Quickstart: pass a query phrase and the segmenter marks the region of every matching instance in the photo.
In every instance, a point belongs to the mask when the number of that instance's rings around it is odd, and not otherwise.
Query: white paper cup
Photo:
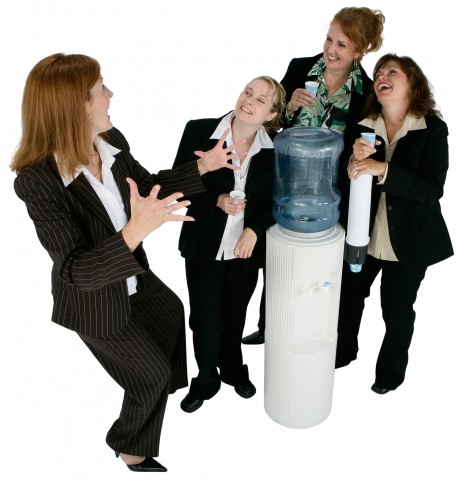
[[[316,96],[319,84],[317,82],[311,81],[306,81],[305,84],[305,89],[310,91],[311,92],[313,97],[315,97]]]
[[[241,200],[245,199],[245,192],[237,190],[235,190],[230,192],[230,196],[235,199]]]
[[[365,133],[361,133],[361,137],[368,141],[372,143],[373,147],[375,145],[376,135],[375,133],[363,132]]]

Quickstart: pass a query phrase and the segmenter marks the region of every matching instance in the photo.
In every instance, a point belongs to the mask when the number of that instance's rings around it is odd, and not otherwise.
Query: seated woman
[[[272,213],[273,145],[268,133],[278,131],[285,100],[284,88],[271,77],[263,76],[250,81],[237,100],[235,110],[220,118],[195,120],[187,122],[174,164],[177,167],[207,156],[203,151],[212,149],[224,134],[227,145],[236,144],[234,164],[241,167],[238,171],[205,174],[203,178],[208,191],[195,196],[188,212],[196,221],[183,226],[178,244],[185,262],[190,302],[190,326],[193,332],[194,351],[199,371],[197,377],[192,379],[190,391],[181,403],[181,409],[190,413],[201,407],[204,401],[213,397],[220,390],[221,381],[233,386],[238,394],[244,398],[251,398],[257,391],[249,379],[248,368],[242,363],[241,338],[244,327],[247,306],[257,283],[258,270],[265,262],[265,230],[274,223]],[[245,200],[234,199],[229,195],[234,189],[245,192]]]
[[[358,351],[358,336],[365,300],[377,275],[381,272],[381,305],[386,331],[377,360],[375,382],[371,388],[375,393],[384,394],[399,387],[404,380],[408,361],[408,353],[414,328],[415,314],[413,306],[427,267],[453,255],[452,244],[442,215],[439,201],[443,194],[448,165],[447,125],[441,119],[431,92],[429,82],[420,68],[411,58],[388,54],[379,60],[374,70],[374,89],[369,98],[365,110],[367,118],[359,123],[357,137],[362,132],[375,132],[379,138],[376,148],[361,137],[355,141],[349,165],[342,169],[350,179],[369,174],[378,177],[372,188],[372,201],[370,217],[370,240],[366,260],[360,273],[352,273],[346,265],[343,274],[339,316],[336,367],[342,367],[356,359]],[[349,182],[348,178],[341,186],[343,201],[347,204]],[[347,226],[347,218],[343,218],[343,224]]]

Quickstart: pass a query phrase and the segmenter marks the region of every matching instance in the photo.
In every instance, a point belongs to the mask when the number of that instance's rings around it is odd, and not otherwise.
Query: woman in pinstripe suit
[[[132,157],[128,143],[120,131],[112,127],[108,112],[112,92],[103,84],[98,62],[88,56],[55,54],[40,61],[29,74],[24,91],[22,114],[23,134],[11,166],[16,173],[15,192],[25,203],[40,241],[52,259],[53,321],[76,332],[109,374],[125,391],[121,412],[107,434],[106,442],[133,471],[167,471],[153,457],[158,456],[160,434],[168,394],[187,385],[184,315],[182,302],[150,269],[141,241],[167,221],[193,221],[192,217],[172,214],[177,210],[190,204],[189,200],[175,201],[181,197],[206,191],[201,174],[224,167],[235,169],[228,161],[236,156],[228,154],[235,146],[223,148],[224,138],[211,151],[198,153],[198,160],[175,169],[150,174]]]

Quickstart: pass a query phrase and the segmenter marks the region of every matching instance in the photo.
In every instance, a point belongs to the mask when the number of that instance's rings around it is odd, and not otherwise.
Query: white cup
[[[361,133],[361,137],[370,142],[373,146],[375,145],[376,135],[375,133],[366,132],[362,132],[364,133]]]
[[[305,89],[310,91],[311,92],[313,97],[315,97],[316,96],[319,84],[317,82],[313,81],[306,81],[305,84]]]
[[[237,190],[234,190],[230,192],[230,196],[235,199],[240,200],[246,199],[245,198],[245,192]]]

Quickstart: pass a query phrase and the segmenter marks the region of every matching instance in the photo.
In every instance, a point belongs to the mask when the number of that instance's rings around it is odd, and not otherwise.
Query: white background
[[[0,478],[5,479],[119,479],[133,476],[105,445],[105,433],[118,414],[123,392],[103,370],[74,333],[51,323],[50,260],[36,238],[33,226],[12,187],[14,176],[7,168],[20,137],[20,107],[26,75],[39,60],[55,52],[88,54],[100,60],[106,84],[114,91],[110,112],[113,122],[129,139],[134,155],[152,172],[171,166],[186,121],[192,118],[217,117],[231,110],[243,86],[256,75],[267,74],[281,80],[291,58],[320,53],[330,19],[347,2],[332,0],[328,2],[248,0],[141,1],[133,0],[28,1],[16,0],[2,3],[0,10],[0,72],[1,243],[0,412]],[[377,286],[367,304],[361,332],[359,359],[352,365],[336,372],[332,413],[320,426],[295,431],[274,423],[263,410],[263,346],[244,346],[244,354],[258,395],[247,401],[237,396],[231,387],[224,385],[218,395],[193,414],[185,414],[178,406],[186,391],[170,396],[165,419],[159,460],[169,468],[166,479],[378,479],[461,478],[459,433],[461,429],[460,356],[458,349],[461,326],[454,299],[461,294],[458,284],[459,260],[455,257],[429,269],[416,305],[417,319],[406,382],[396,391],[380,397],[369,390],[374,378],[374,365],[383,333]],[[394,1],[357,3],[381,9],[386,16],[384,45],[381,51],[363,59],[368,74],[380,55],[392,51],[415,58],[434,86],[436,97],[450,130],[450,167],[442,207],[458,254],[459,246],[460,167],[458,86],[460,81],[459,22],[448,2]],[[178,293],[188,309],[183,264],[176,247],[180,224],[169,224],[154,233],[146,243],[152,269]],[[256,328],[260,286],[247,316],[246,334]],[[189,377],[197,373],[188,330]],[[228,295],[239,295],[237,288]]]

